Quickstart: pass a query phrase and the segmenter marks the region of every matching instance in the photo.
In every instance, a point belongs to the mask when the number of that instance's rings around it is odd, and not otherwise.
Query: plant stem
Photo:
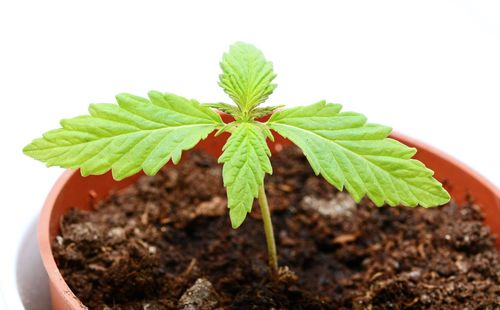
[[[265,191],[264,185],[261,185],[259,189],[258,200],[261,212],[264,228],[266,239],[268,255],[268,264],[272,275],[276,275],[278,271],[278,261],[275,241],[271,216],[269,208]]]

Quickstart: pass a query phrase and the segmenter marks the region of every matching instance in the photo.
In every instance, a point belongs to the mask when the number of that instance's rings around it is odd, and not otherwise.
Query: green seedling
[[[273,173],[270,160],[271,153],[266,140],[273,140],[272,131],[290,140],[302,150],[316,175],[320,175],[339,190],[347,190],[358,203],[366,195],[375,205],[432,207],[447,203],[450,199],[449,194],[422,163],[412,158],[416,150],[390,138],[391,128],[369,123],[363,114],[342,111],[342,105],[320,101],[311,105],[286,109],[281,106],[259,107],[275,90],[273,66],[255,46],[244,43],[236,43],[224,54],[220,65],[222,72],[219,78],[219,84],[235,104],[219,103],[205,104],[173,94],[150,91],[147,98],[124,93],[116,96],[117,104],[90,104],[89,115],[61,120],[61,128],[49,131],[24,148],[24,153],[51,166],[80,170],[83,176],[104,174],[111,169],[114,180],[121,180],[142,170],[148,175],[155,175],[170,159],[175,165],[180,161],[182,152],[192,148],[212,132],[230,134],[218,161],[223,164],[223,181],[226,188],[230,220],[233,228],[240,227],[257,197],[262,214],[268,250],[270,272],[277,273],[278,263],[272,224],[264,186],[264,175]],[[233,116],[235,121],[224,123],[216,109]],[[266,116],[268,120],[264,122],[256,120]]]

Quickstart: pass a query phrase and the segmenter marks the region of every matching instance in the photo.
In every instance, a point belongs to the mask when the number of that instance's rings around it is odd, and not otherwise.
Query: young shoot
[[[279,267],[270,214],[264,186],[265,175],[273,173],[270,160],[271,153],[266,140],[273,140],[273,132],[290,140],[302,150],[316,175],[320,175],[338,189],[348,191],[358,203],[366,195],[375,205],[432,207],[447,203],[451,198],[439,181],[433,178],[433,172],[413,158],[416,150],[390,138],[391,127],[367,123],[366,117],[359,113],[343,112],[340,104],[329,103],[323,100],[311,105],[278,110],[281,106],[260,107],[275,90],[273,66],[255,46],[240,42],[232,45],[219,64],[223,72],[219,77],[219,84],[234,103],[202,103],[173,94],[151,91],[146,98],[124,93],[116,96],[117,104],[90,104],[89,115],[61,120],[61,128],[49,131],[25,147],[24,153],[51,166],[80,170],[82,176],[99,175],[111,170],[114,179],[121,180],[142,170],[148,175],[154,175],[170,160],[175,164],[180,163],[182,151],[189,150],[215,130],[217,135],[225,131],[230,135],[218,160],[223,166],[223,181],[226,188],[230,220],[233,228],[238,228],[252,208],[253,202],[257,198],[262,213],[271,273],[275,274]],[[217,110],[234,116],[234,122],[224,123]],[[262,122],[256,120],[269,115],[268,121]]]

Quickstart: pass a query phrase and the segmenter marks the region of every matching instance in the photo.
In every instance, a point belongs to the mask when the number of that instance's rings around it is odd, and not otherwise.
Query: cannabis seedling
[[[317,175],[321,175],[331,184],[340,190],[345,188],[358,203],[365,195],[377,205],[430,207],[445,204],[451,197],[422,163],[412,158],[417,151],[389,138],[391,128],[368,123],[363,115],[351,112],[341,112],[341,105],[320,101],[312,105],[279,110],[281,106],[259,107],[275,89],[273,66],[256,47],[243,43],[235,43],[222,57],[219,84],[235,103],[201,104],[197,101],[172,94],[151,91],[146,98],[125,94],[116,95],[117,104],[90,104],[89,115],[61,120],[61,128],[49,131],[24,148],[24,153],[51,166],[57,166],[73,169],[79,168],[83,176],[103,174],[111,169],[114,180],[120,180],[143,170],[148,175],[155,175],[170,159],[175,165],[180,161],[182,151],[190,149],[214,131],[231,133],[218,160],[223,164],[223,182],[227,190],[229,213],[233,229],[240,226],[257,198],[262,214],[268,250],[270,271],[275,273],[278,267],[272,224],[264,187],[265,173],[271,174],[270,151],[265,139],[274,140],[271,130],[287,138],[300,147]],[[236,120],[226,124],[213,108],[231,115]],[[264,116],[270,116],[267,122],[257,121]]]

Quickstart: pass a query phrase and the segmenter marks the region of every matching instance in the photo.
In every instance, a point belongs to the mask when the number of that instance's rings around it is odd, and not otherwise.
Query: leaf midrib
[[[97,139],[92,140],[63,146],[61,145],[56,145],[51,147],[47,147],[39,149],[32,151],[43,150],[62,148],[67,148],[74,147],[79,145],[91,143],[99,141],[103,141],[109,139],[116,139],[123,136],[139,133],[148,132],[160,131],[176,129],[184,129],[192,127],[204,127],[213,126],[215,130],[216,126],[217,128],[216,124],[193,124],[189,125],[171,126],[161,128],[149,129],[139,130],[106,137],[100,137]],[[70,130],[64,129],[68,131],[79,132],[84,132],[77,130]],[[48,139],[47,141],[54,143]]]

